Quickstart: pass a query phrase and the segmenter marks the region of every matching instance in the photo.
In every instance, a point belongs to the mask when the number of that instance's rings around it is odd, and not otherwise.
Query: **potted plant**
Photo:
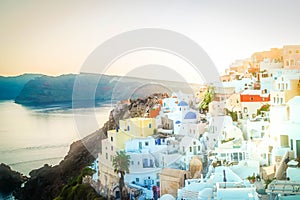
[[[247,178],[252,185],[255,181],[255,176],[253,174],[252,176],[248,176]]]

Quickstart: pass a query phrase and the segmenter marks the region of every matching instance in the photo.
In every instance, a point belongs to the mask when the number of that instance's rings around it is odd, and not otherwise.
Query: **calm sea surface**
[[[54,165],[58,164],[67,153],[69,149],[69,145],[74,141],[80,139],[89,133],[95,131],[95,126],[86,126],[84,131],[78,132],[74,118],[73,109],[65,105],[57,105],[45,108],[46,107],[26,107],[16,104],[12,101],[0,101],[0,163],[4,163],[10,165],[12,169],[16,170],[26,175],[33,169],[41,167],[45,164]],[[84,116],[94,114],[97,121],[96,127],[101,127],[108,119],[109,113],[112,108],[110,102],[99,103],[96,108],[84,108],[75,110],[77,114]]]

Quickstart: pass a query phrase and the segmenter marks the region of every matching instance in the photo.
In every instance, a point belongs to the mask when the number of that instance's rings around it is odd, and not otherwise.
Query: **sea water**
[[[53,165],[58,164],[68,152],[71,143],[82,138],[89,133],[95,132],[95,126],[86,127],[85,133],[78,132],[76,122],[74,119],[74,110],[67,104],[54,105],[45,107],[41,106],[37,107],[28,107],[16,104],[12,101],[0,101],[0,163],[4,163],[8,165],[14,170],[21,172],[25,175],[29,175],[30,170],[42,167],[44,164]],[[101,128],[108,119],[109,113],[112,108],[111,102],[101,102],[94,108],[81,108],[76,110],[76,114],[87,115],[94,114],[96,118],[97,123],[96,127]]]

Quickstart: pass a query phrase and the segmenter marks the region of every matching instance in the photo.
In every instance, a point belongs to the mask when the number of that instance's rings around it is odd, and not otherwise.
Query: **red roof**
[[[240,101],[243,102],[266,102],[270,101],[270,94],[265,95],[261,95],[247,94],[240,94]]]

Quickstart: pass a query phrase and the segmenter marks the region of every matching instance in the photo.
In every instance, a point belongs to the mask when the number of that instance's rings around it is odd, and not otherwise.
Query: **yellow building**
[[[272,90],[270,94],[271,96],[271,104],[274,105],[284,105],[291,99],[296,96],[298,96],[300,95],[300,91],[299,78],[289,79],[288,79],[283,76],[281,77],[279,77],[278,80],[274,81],[274,90]]]
[[[118,175],[114,171],[112,164],[113,159],[117,151],[124,150],[126,142],[131,139],[136,138],[144,138],[153,135],[155,127],[156,129],[155,119],[153,118],[132,118],[128,119],[119,121],[119,127],[115,130],[111,130],[107,132],[107,138],[101,141],[101,145],[102,149],[101,153],[99,153],[98,158],[99,175],[100,187],[100,192],[105,195],[112,196],[116,196],[117,191],[118,179]]]
[[[118,150],[124,150],[126,141],[127,141],[133,138],[144,138],[150,136],[152,136],[156,127],[155,119],[153,118],[129,118],[131,119],[121,120],[119,122],[119,128],[118,130],[114,130],[108,131],[108,135],[111,137],[115,138],[114,141],[116,146]]]

